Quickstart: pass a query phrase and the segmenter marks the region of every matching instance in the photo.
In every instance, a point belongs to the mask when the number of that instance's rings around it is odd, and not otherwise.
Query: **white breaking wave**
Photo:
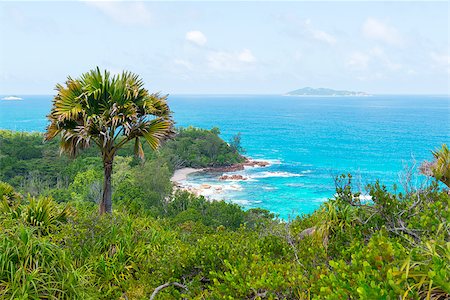
[[[271,165],[277,165],[282,164],[281,160],[277,159],[254,159],[254,161],[263,161],[267,162]]]
[[[233,184],[229,185],[222,185],[222,189],[226,191],[239,191],[243,190],[242,186],[238,184]]]
[[[243,205],[249,205],[250,203],[250,201],[249,200],[241,199],[234,199],[236,200],[231,200],[231,202],[236,204]]]
[[[263,201],[255,200],[239,199],[231,199],[230,201],[233,203],[244,206],[248,206],[248,205],[261,203]]]
[[[296,187],[303,187],[306,185],[302,183],[288,183],[284,185],[287,185],[285,186]]]
[[[316,202],[321,203],[325,202],[329,200],[329,198],[324,197],[322,198],[316,198],[312,200],[312,202]]]
[[[267,162],[271,165],[277,165],[282,164],[282,161],[279,159],[268,159],[259,157],[257,158],[253,157],[249,157],[249,158],[251,161],[262,162]]]
[[[249,178],[264,178],[281,177],[285,178],[294,177],[301,177],[305,175],[301,174],[286,172],[274,171],[276,172],[264,171],[266,172],[262,172],[250,175]]]
[[[263,186],[262,189],[267,190],[277,190],[277,188],[275,187],[269,187]]]

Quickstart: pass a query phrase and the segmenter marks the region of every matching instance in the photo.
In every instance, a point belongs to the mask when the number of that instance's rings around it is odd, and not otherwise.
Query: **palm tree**
[[[144,139],[153,150],[157,149],[162,141],[173,133],[173,123],[170,110],[166,102],[167,96],[161,96],[157,93],[150,94],[143,86],[143,81],[135,74],[127,72],[112,77],[108,71],[101,72],[99,67],[81,75],[78,79],[68,78],[64,85],[56,84],[57,93],[54,99],[50,114],[46,117],[50,120],[44,140],[50,140],[61,134],[60,150],[73,157],[77,155],[80,149],[88,148],[93,143],[99,147],[103,161],[104,173],[104,182],[102,199],[100,203],[100,214],[111,213],[112,206],[111,199],[112,194],[111,185],[111,178],[114,158],[118,150],[128,142],[134,139],[134,150],[136,155],[143,160],[144,154],[140,138]]]
[[[421,172],[425,175],[432,176],[438,180],[442,182],[450,188],[450,153],[449,149],[446,144],[443,144],[441,149],[436,151],[432,151],[434,158],[434,162],[429,162],[427,161],[422,164],[420,168]]]

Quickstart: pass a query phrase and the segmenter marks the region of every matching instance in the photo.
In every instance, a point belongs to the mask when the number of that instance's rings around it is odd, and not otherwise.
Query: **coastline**
[[[251,159],[246,157],[244,157],[244,162],[240,163],[233,164],[228,166],[216,167],[210,167],[203,169],[204,171],[212,173],[224,173],[240,171],[245,169],[245,167],[266,167],[271,165],[268,161]]]
[[[248,159],[246,156],[244,162],[221,167],[193,168],[187,167],[176,170],[171,178],[175,190],[183,190],[194,194],[197,196],[203,196],[210,201],[215,201],[221,199],[220,195],[224,193],[225,190],[238,190],[241,188],[233,182],[243,180],[247,180],[248,178],[244,176],[235,174],[227,175],[227,173],[231,173],[243,170],[248,167],[252,168],[257,167],[267,167],[271,165],[268,161]],[[185,182],[190,174],[196,173],[201,172],[215,174],[219,180],[225,182],[222,184],[210,184],[204,183],[194,184]]]
[[[204,170],[205,169],[199,169],[186,167],[174,171],[174,173],[172,177],[171,178],[172,183],[179,184],[180,181],[183,181],[187,179],[187,176],[193,173],[200,172]]]
[[[200,168],[185,167],[180,169],[175,170],[173,176],[172,174],[171,181],[174,183],[178,183],[182,181],[186,180],[188,175],[199,172],[218,173],[226,173],[239,171],[245,169],[245,167],[266,167],[271,165],[271,163],[267,161],[261,160],[257,160],[245,157],[244,162],[234,164],[227,166]]]

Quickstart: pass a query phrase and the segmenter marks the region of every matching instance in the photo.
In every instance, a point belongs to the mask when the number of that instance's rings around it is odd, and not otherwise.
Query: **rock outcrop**
[[[270,163],[266,161],[258,161],[250,160],[246,160],[243,164],[244,166],[257,167],[265,167],[270,165]]]
[[[247,180],[247,178],[242,175],[238,174],[234,174],[230,175],[223,175],[219,177],[219,180]]]
[[[270,165],[270,163],[266,161],[258,161],[246,159],[243,163],[240,163],[228,166],[220,167],[213,167],[204,169],[204,171],[211,172],[225,173],[230,172],[234,172],[244,170],[245,167],[266,167]]]

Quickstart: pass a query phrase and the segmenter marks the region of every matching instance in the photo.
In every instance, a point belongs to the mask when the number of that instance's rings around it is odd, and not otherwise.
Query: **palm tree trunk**
[[[100,215],[104,214],[105,213],[111,213],[112,211],[112,194],[111,179],[113,163],[113,159],[107,159],[105,158],[103,163],[104,167],[104,180],[103,191],[102,200],[100,203],[99,211]]]

